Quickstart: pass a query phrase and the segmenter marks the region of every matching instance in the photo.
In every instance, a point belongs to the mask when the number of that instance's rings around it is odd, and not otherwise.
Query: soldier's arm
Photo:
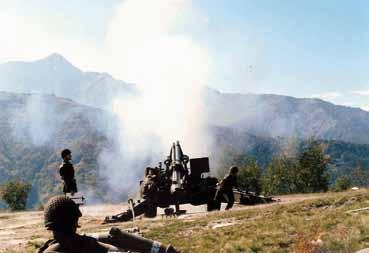
[[[231,178],[232,179],[230,175],[227,175],[222,179],[221,184],[222,185],[224,186],[225,185],[229,186],[231,182]]]
[[[234,177],[234,183],[233,187],[237,189],[238,189],[238,181],[237,177]]]
[[[62,179],[64,180],[65,173],[65,169],[64,166],[61,166],[59,170],[59,173]]]
[[[124,232],[117,228],[112,227],[108,235],[100,236],[97,238],[99,241],[113,245],[121,249],[128,250],[136,252],[149,253],[179,253],[181,252],[170,245],[166,246],[158,242],[149,239],[125,232]]]

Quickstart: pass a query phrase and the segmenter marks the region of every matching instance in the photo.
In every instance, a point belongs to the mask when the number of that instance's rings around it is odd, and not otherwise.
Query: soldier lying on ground
[[[215,195],[215,200],[217,203],[218,209],[220,209],[221,203],[221,202],[226,201],[227,203],[226,210],[232,208],[235,200],[234,197],[233,188],[237,188],[238,187],[237,180],[238,171],[238,167],[234,166],[233,166],[229,169],[229,173],[224,178],[218,185],[218,187],[217,191]]]
[[[61,177],[63,181],[63,190],[64,194],[69,193],[73,194],[78,191],[76,181],[74,175],[75,174],[73,166],[71,163],[72,155],[71,151],[69,149],[65,149],[61,152],[61,156],[63,160],[63,162],[60,167],[59,172]]]
[[[120,231],[118,228],[112,228],[108,235],[97,238],[84,235],[80,235],[76,233],[78,225],[78,220],[82,215],[77,205],[69,198],[65,196],[56,196],[49,200],[45,207],[44,214],[45,227],[53,232],[53,239],[46,242],[38,251],[38,253],[95,253],[122,252],[127,249],[131,252],[148,253],[180,253],[170,245],[166,247],[159,243],[145,238]]]

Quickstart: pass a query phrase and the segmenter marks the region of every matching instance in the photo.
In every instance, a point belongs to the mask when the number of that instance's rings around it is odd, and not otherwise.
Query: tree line
[[[259,165],[256,159],[246,155],[241,155],[229,154],[225,155],[224,165],[234,164],[240,168],[238,180],[240,189],[254,192],[258,194],[262,193],[268,195],[277,195],[299,193],[304,193],[323,192],[329,190],[343,191],[352,187],[352,186],[365,187],[369,186],[369,171],[364,169],[358,164],[356,168],[352,170],[345,171],[341,174],[338,174],[330,160],[329,156],[325,155],[325,148],[324,144],[314,139],[311,139],[306,142],[300,142],[296,140],[292,140],[288,148],[276,155],[267,166],[263,167]],[[31,188],[29,183],[18,180],[11,180],[4,183],[0,188],[0,197],[10,210],[24,210],[26,207],[28,194]],[[226,170],[219,172],[220,176],[225,174]]]
[[[265,168],[259,166],[257,160],[246,155],[235,155],[231,158],[226,159],[228,164],[234,164],[238,166],[240,170],[238,180],[240,189],[254,192],[258,194],[262,193],[268,195],[276,195],[300,193],[305,193],[324,192],[328,190],[338,191],[345,190],[353,186],[364,187],[368,186],[369,172],[363,169],[358,165],[356,169],[350,171],[349,173],[338,175],[333,164],[331,164],[330,157],[324,154],[325,146],[321,143],[314,139],[311,139],[306,142],[297,142],[292,145],[293,152],[287,149],[277,154]],[[223,170],[221,174],[226,173]]]

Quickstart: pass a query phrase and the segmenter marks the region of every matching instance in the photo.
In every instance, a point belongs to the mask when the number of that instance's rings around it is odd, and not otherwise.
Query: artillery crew
[[[61,152],[61,156],[63,160],[59,170],[60,175],[63,181],[63,190],[64,194],[71,193],[72,195],[78,191],[76,182],[75,177],[75,173],[72,163],[71,165],[72,154],[70,150],[69,149],[65,149]]]
[[[84,235],[80,235],[76,233],[78,227],[78,220],[82,215],[77,204],[75,204],[73,200],[65,196],[56,196],[49,200],[45,207],[44,214],[44,219],[45,227],[53,232],[53,239],[46,242],[38,251],[38,253],[98,253],[119,252],[123,252],[123,250],[145,253],[153,252],[158,253],[177,253],[181,252],[169,245],[165,246],[160,243],[138,236],[127,233],[122,231],[117,228],[112,228],[108,234],[96,238]]]
[[[231,209],[233,206],[235,200],[234,197],[233,188],[237,188],[238,186],[237,180],[238,172],[238,167],[234,166],[230,167],[229,172],[224,178],[218,185],[218,187],[217,191],[215,195],[215,201],[217,202],[218,208],[219,210],[222,201],[226,201],[227,203],[226,210]]]

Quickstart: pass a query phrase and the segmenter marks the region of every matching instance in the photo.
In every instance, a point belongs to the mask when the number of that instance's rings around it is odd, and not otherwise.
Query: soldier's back
[[[60,175],[64,178],[65,177],[66,179],[70,179],[74,178],[74,168],[72,164],[68,162],[62,161],[64,162],[60,165],[59,170]]]
[[[118,249],[111,245],[106,244],[99,242],[94,238],[87,236],[78,235],[71,240],[67,240],[67,243],[63,244],[55,240],[51,241],[48,241],[46,245],[39,250],[38,253],[106,253],[110,251],[117,251]]]
[[[233,187],[235,183],[234,177],[231,175],[229,174],[225,176],[223,180],[222,180],[220,184],[220,188],[224,190],[231,190]]]

